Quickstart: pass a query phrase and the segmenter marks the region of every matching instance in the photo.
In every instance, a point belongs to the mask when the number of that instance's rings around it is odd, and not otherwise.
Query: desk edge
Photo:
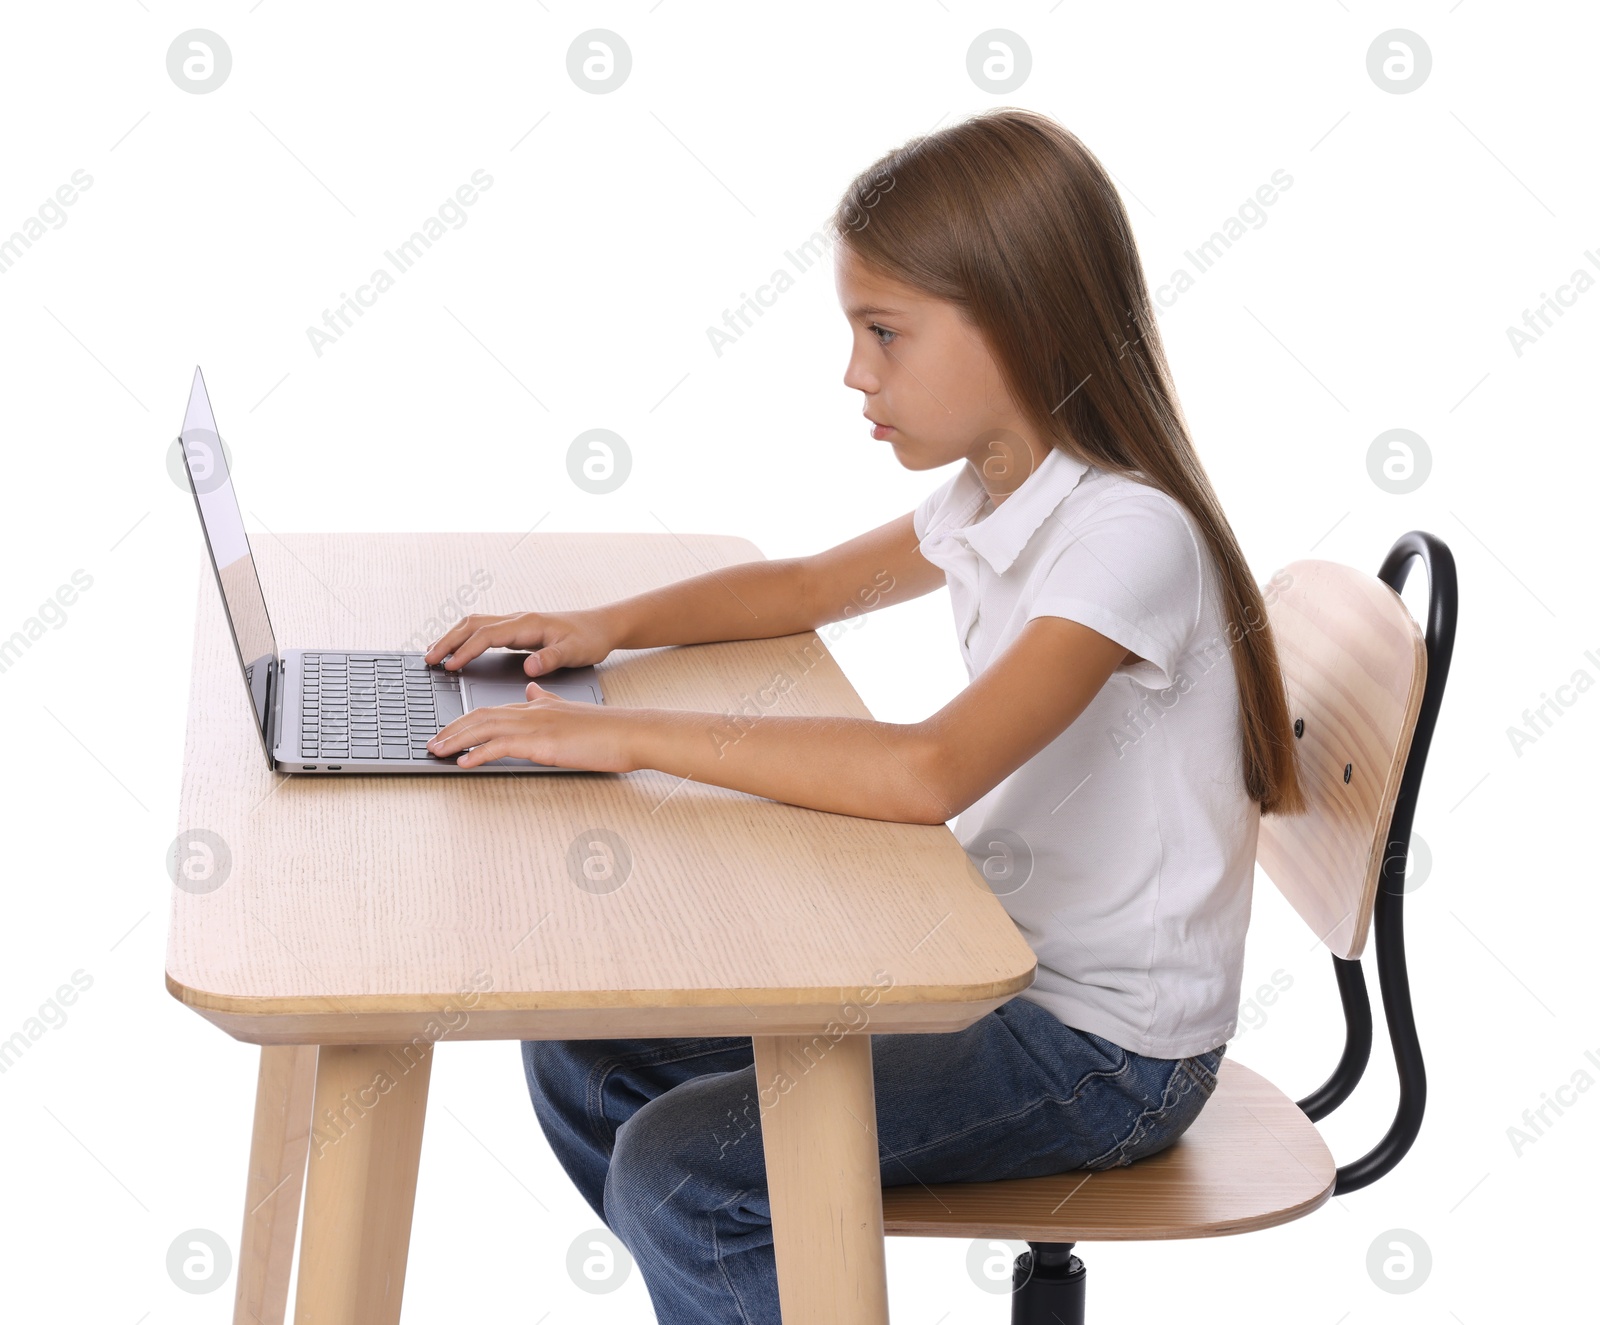
[[[645,1038],[697,1035],[806,1034],[838,1026],[841,1032],[876,1027],[875,1033],[961,1030],[1032,985],[1036,966],[1008,979],[967,986],[899,986],[884,990],[867,987],[877,999],[853,998],[847,988],[664,991],[622,990],[411,995],[381,995],[275,998],[227,996],[190,988],[167,972],[165,979],[170,995],[235,1038],[252,1043],[381,1043],[416,1039],[531,1039],[598,1038],[627,1034]]]

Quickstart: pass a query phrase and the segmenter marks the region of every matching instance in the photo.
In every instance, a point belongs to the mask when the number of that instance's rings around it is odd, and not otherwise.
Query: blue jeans
[[[660,1325],[767,1325],[781,1320],[752,1045],[748,1037],[522,1042],[524,1066],[535,1113],[556,1157],[600,1218],[628,1249],[641,1270]],[[1180,1061],[1145,1057],[1065,1025],[1039,1005],[1018,996],[960,1032],[874,1035],[872,1053],[882,1185],[1002,1180],[1127,1164],[1169,1146],[1191,1124],[1214,1088],[1224,1046]]]

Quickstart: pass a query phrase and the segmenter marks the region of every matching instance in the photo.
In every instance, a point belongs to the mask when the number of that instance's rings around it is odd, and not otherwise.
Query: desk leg
[[[887,1325],[888,1316],[881,1185],[869,1035],[851,1034],[831,1045],[825,1037],[759,1036],[753,1039],[782,1314],[786,1325]]]
[[[432,1044],[319,1047],[305,1215],[295,1313],[295,1325],[396,1325],[399,1320],[432,1056]]]
[[[283,1325],[307,1158],[317,1049],[309,1046],[265,1046],[261,1049],[244,1218],[241,1232],[234,1314],[235,1325]]]

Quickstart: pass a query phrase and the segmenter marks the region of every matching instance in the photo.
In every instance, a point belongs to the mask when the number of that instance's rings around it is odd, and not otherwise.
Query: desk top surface
[[[470,1004],[512,1018],[481,1034],[519,1034],[515,1015],[585,1013],[591,1033],[608,1010],[675,1009],[703,1034],[761,1024],[782,1009],[825,1008],[872,990],[877,1030],[963,1025],[1031,983],[1035,957],[947,827],[888,823],[804,809],[655,772],[456,776],[301,777],[271,773],[261,753],[209,566],[202,570],[178,829],[217,834],[229,855],[224,881],[209,892],[172,888],[166,979],[172,994],[233,1032],[252,1017],[315,1030],[343,1017],[422,1013]],[[465,613],[590,606],[762,554],[746,540],[705,534],[265,535],[254,550],[280,647],[420,648]],[[735,713],[871,716],[815,633],[773,639],[615,653],[598,669],[608,704]],[[585,843],[602,838],[627,865],[620,887],[584,874]]]

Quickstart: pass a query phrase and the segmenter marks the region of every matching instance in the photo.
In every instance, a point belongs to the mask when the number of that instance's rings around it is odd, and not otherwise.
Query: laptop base
[[[510,756],[471,768],[460,767],[453,756],[440,758],[426,751],[426,741],[452,721],[473,709],[526,702],[525,653],[495,650],[477,657],[458,672],[425,665],[422,654],[339,649],[296,649],[284,655],[273,761],[276,771],[300,774],[491,773],[578,772]],[[604,703],[594,667],[562,668],[537,678],[540,687],[575,702]]]

